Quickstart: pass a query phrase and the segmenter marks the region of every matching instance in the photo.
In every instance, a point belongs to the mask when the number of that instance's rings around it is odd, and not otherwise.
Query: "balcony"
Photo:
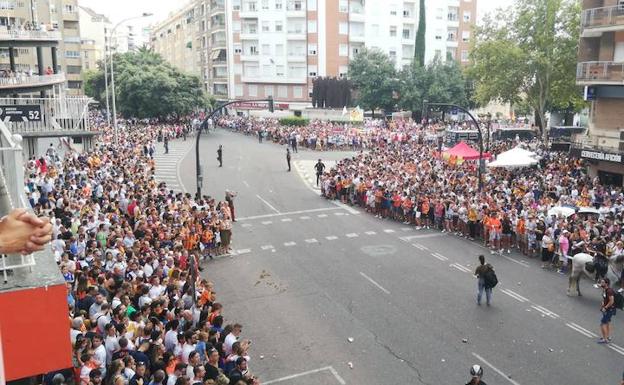
[[[308,81],[306,76],[300,77],[274,77],[276,76],[268,77],[262,77],[258,76],[258,77],[247,76],[243,75],[241,78],[241,83],[274,84],[307,84]]]
[[[79,21],[79,13],[76,11],[64,11],[62,16],[64,21]]]
[[[224,39],[218,39],[211,42],[212,49],[219,49],[226,48],[226,40]]]
[[[304,2],[291,2],[286,5],[286,17],[305,17],[306,13],[305,4],[302,3]]]
[[[258,12],[257,8],[254,8],[246,6],[241,9],[239,14],[241,19],[258,18]]]
[[[302,30],[291,30],[293,31],[288,31],[287,36],[287,40],[307,40],[306,32]]]
[[[584,10],[582,14],[582,20],[581,24],[583,37],[599,37],[603,32],[619,31],[624,30],[624,7],[616,5],[607,7],[595,8]]]
[[[46,45],[56,45],[62,38],[61,31],[25,30],[14,29],[8,30],[5,28],[0,28],[0,45],[5,46],[7,45],[2,43],[10,42],[12,46],[32,46],[33,44]]]
[[[218,5],[210,8],[210,14],[211,16],[219,14],[225,13],[225,7],[222,5]]]
[[[365,35],[363,34],[355,35],[357,34],[350,34],[349,36],[349,40],[350,42],[359,43],[365,43]]]
[[[298,62],[303,63],[307,62],[307,56],[303,53],[288,53],[287,57],[287,61],[290,62]]]
[[[23,75],[17,75],[14,77],[0,77],[0,92],[7,91],[26,90],[50,87],[54,85],[64,83],[66,78],[64,73],[57,73],[59,74],[45,75],[35,75],[31,76]]]
[[[577,81],[577,85],[585,86],[586,85],[624,85],[624,63],[597,61],[587,62],[578,63],[576,77]]]
[[[241,54],[240,59],[242,62],[247,61],[259,61],[260,59],[258,52],[252,53],[254,52],[249,52]]]

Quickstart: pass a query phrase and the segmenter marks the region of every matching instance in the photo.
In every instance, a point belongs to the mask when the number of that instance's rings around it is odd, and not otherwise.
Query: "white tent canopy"
[[[519,147],[516,147],[508,151],[502,153],[497,156],[495,161],[489,163],[487,167],[494,168],[517,168],[528,167],[534,165],[538,163],[538,159],[537,155],[533,152],[523,149]]]

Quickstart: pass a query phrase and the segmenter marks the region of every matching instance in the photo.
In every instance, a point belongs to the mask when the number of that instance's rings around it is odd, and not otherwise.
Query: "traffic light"
[[[274,101],[272,96],[269,96],[267,100],[268,100],[268,108],[271,113],[275,112],[274,111]]]

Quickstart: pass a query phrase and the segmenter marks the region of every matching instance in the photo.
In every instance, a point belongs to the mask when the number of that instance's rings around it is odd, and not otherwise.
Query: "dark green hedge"
[[[279,119],[279,123],[282,125],[287,126],[307,126],[309,123],[309,119],[302,118],[298,117],[286,117],[288,118],[283,118]]]

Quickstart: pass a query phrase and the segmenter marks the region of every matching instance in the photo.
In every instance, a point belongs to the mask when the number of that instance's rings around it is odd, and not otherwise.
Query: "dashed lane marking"
[[[326,236],[325,238],[328,240],[336,240],[339,238],[336,236]]]
[[[370,282],[375,286],[382,291],[387,294],[390,294],[390,291],[389,291],[382,286],[367,275],[365,273],[361,272],[360,271],[360,275]]]
[[[378,234],[374,231],[366,231],[365,234],[368,235],[375,235]]]
[[[457,263],[452,263],[454,264],[450,264],[449,266],[458,270],[465,273],[470,273],[471,271],[471,270],[464,266]]]
[[[559,318],[559,315],[541,306],[537,305],[531,305],[531,308],[541,313],[542,315],[547,316],[553,319],[555,319]]]
[[[501,292],[522,303],[527,302],[530,300],[513,291],[508,289],[501,289]]]
[[[235,255],[240,255],[247,254],[251,252],[251,249],[238,249],[240,250],[236,250],[232,253]]]
[[[519,385],[521,384],[514,380],[509,376],[502,371],[494,366],[492,364],[476,353],[473,352],[472,355],[483,363],[489,367],[513,385]]]
[[[291,247],[296,245],[296,242],[292,242],[293,241],[289,242],[285,242],[284,245],[286,247]]]
[[[275,248],[271,245],[264,245],[260,247],[262,248],[260,249],[265,250],[270,250]]]
[[[316,243],[318,242],[317,239],[313,238],[309,239],[306,239],[305,242],[308,243]]]
[[[412,246],[422,251],[428,250],[429,249],[425,246],[421,244],[415,243],[413,243]]]
[[[300,219],[303,220],[308,220],[311,218],[308,216],[301,216]]]
[[[281,222],[292,222],[292,219],[290,218],[285,218],[281,219]]]
[[[353,238],[358,237],[358,234],[356,233],[349,233],[345,235],[348,238]]]
[[[265,221],[261,222],[263,225],[268,225],[274,223],[271,221]]]
[[[385,229],[384,232],[387,233],[395,233],[395,230],[391,229]]]
[[[326,214],[320,214],[316,216],[319,218],[326,218],[329,216]]]
[[[449,258],[441,254],[437,253],[431,253],[432,256],[437,259],[444,262],[447,261],[448,261]]]
[[[598,338],[598,335],[586,329],[575,323],[571,322],[570,323],[566,323],[566,326],[589,338]]]

